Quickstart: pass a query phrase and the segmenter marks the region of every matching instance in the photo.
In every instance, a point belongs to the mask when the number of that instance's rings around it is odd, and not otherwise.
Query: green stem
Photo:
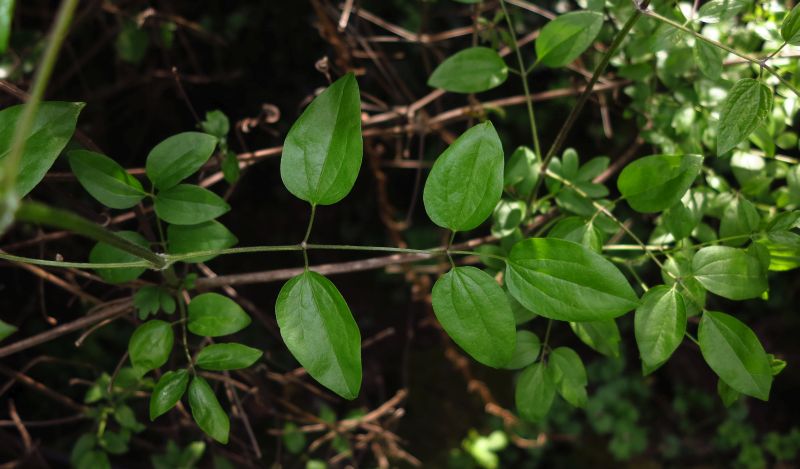
[[[27,138],[31,130],[39,106],[42,100],[48,82],[58,58],[58,53],[69,28],[78,0],[63,0],[58,11],[48,43],[35,76],[28,100],[21,115],[14,131],[9,152],[6,159],[4,171],[0,176],[0,193],[7,194],[14,189],[22,156]]]
[[[307,242],[310,236],[313,225],[315,218],[316,208],[316,204],[312,203],[310,216],[307,228],[305,235],[300,245],[302,252],[304,260],[304,265],[306,270],[308,270],[309,264],[307,249]]]
[[[125,251],[149,262],[148,266],[160,269],[167,265],[166,259],[146,248],[133,243],[109,230],[69,211],[53,208],[43,204],[34,202],[26,202],[21,205],[17,213],[17,219],[23,221],[50,226],[70,231],[110,245]]]
[[[507,10],[505,0],[501,0],[500,3],[510,34],[513,48],[515,52],[519,68],[519,73],[522,82],[524,95],[525,95],[528,115],[533,141],[535,157],[540,161],[542,157],[538,135],[535,113],[528,83],[528,76],[529,70],[525,67],[523,58],[520,50],[518,44],[516,33],[510,17]]]
[[[182,347],[191,373],[195,376],[196,372],[190,351],[188,346],[187,317],[186,308],[183,297],[182,290],[178,290],[176,297],[180,316],[182,332]]]

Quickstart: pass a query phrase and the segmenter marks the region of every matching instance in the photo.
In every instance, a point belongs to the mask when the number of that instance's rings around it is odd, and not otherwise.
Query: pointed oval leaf
[[[504,157],[501,142],[491,122],[487,121],[469,129],[448,147],[436,160],[425,184],[423,195],[423,200],[426,211],[433,222],[442,227],[457,231],[468,231],[478,226],[490,216],[502,194]]]
[[[541,343],[537,335],[532,332],[524,330],[519,330],[516,334],[516,345],[511,360],[506,363],[503,367],[505,369],[522,369],[534,363],[538,357],[541,349]]]
[[[463,349],[478,362],[496,368],[506,365],[512,357],[515,349],[515,320],[505,294],[495,279],[479,269],[469,266],[455,268],[437,280],[432,291],[432,302],[435,315],[448,335]]]
[[[642,361],[649,367],[653,367],[666,361],[682,342],[686,329],[687,322],[685,304],[682,296],[677,290],[677,285],[670,287],[659,285],[649,290],[643,295],[641,304],[635,313],[635,336]]]
[[[196,365],[203,369],[216,371],[235,370],[249,367],[257,361],[263,354],[260,350],[237,343],[222,343],[209,345],[203,348],[198,355],[196,359]]]
[[[319,274],[310,270],[290,280],[282,287],[276,302],[276,316],[282,337],[290,352],[314,379],[344,398],[353,400],[358,394],[362,380],[361,365],[361,343],[360,332],[351,312],[344,299],[331,281]]]
[[[200,428],[208,435],[215,440],[223,444],[227,444],[229,438],[230,422],[228,416],[221,406],[213,391],[205,379],[199,376],[195,376],[192,380],[188,390],[188,398],[193,418]]]
[[[30,131],[25,143],[25,147],[21,158],[15,189],[18,197],[24,197],[42,180],[74,133],[79,115],[85,103],[59,102],[41,102]],[[0,111],[0,164],[4,164],[5,159],[10,151],[13,135],[24,105],[15,105]]]
[[[334,204],[346,196],[353,187],[361,165],[362,157],[361,115],[359,87],[354,75],[349,73],[339,79],[313,100],[291,128],[285,140],[280,166],[281,178],[287,189],[295,196],[312,204],[327,205]]]
[[[139,181],[124,170],[120,165],[110,158],[101,154],[83,150],[78,150],[68,153],[70,167],[80,183],[94,198],[107,207],[118,209],[124,209],[136,206],[146,195]]]
[[[724,51],[704,41],[696,39],[693,49],[693,56],[698,69],[707,77],[712,80],[719,80],[723,67],[723,61],[726,54]]]
[[[792,9],[784,18],[781,28],[781,36],[785,42],[791,45],[800,45],[800,4],[796,4]]]
[[[720,225],[719,234],[721,241],[728,245],[735,246],[739,246],[748,241],[750,235],[758,229],[761,219],[759,212],[753,204],[745,198],[741,196],[737,196],[725,207]]]
[[[141,258],[118,248],[104,243],[97,243],[90,252],[89,257],[89,261],[93,263],[119,263],[141,261]],[[95,269],[95,272],[106,281],[110,283],[124,283],[132,281],[138,278],[146,269],[146,267],[133,267],[129,268],[110,269],[102,268]],[[131,242],[144,247],[149,247],[149,244],[145,238],[137,232],[127,231],[122,231],[114,233]]]
[[[164,321],[158,320],[151,320],[139,326],[134,332],[131,337],[128,345],[128,349],[131,362],[137,368],[148,371],[158,368],[165,364],[173,348],[174,336],[172,328],[170,324]]]
[[[181,399],[187,388],[189,381],[189,373],[184,369],[174,371],[170,371],[161,376],[154,388],[150,399],[149,408],[149,415],[151,421],[170,410]]]
[[[585,407],[588,400],[586,389],[588,382],[585,368],[581,359],[577,353],[572,349],[567,347],[560,347],[553,350],[549,356],[548,363],[548,370],[559,394],[568,402],[576,407]]]
[[[738,392],[764,400],[768,399],[773,378],[768,357],[754,332],[742,322],[730,315],[719,312],[708,311],[703,313],[698,332],[698,338],[703,357],[712,369],[725,383]]]
[[[607,356],[616,357],[620,357],[620,348],[621,336],[617,325],[614,319],[586,322],[570,322],[570,327],[579,339],[585,344],[599,353]]]
[[[217,143],[217,137],[199,132],[185,132],[167,138],[152,149],[147,157],[145,170],[148,177],[153,183],[156,188],[163,191],[176,185],[199,170],[208,160],[215,150]]]
[[[199,295],[193,298],[188,307],[188,322],[187,326],[190,332],[197,335],[211,337],[223,336],[235,333],[245,328],[251,323],[251,319],[238,304],[226,296],[212,292]]]
[[[529,421],[538,422],[544,419],[548,413],[555,397],[556,388],[550,373],[547,370],[547,368],[541,361],[525,369],[520,375],[517,382],[515,390],[515,400],[517,409],[521,417]]]
[[[226,249],[235,246],[238,242],[238,238],[221,223],[215,220],[205,222],[194,225],[169,225],[167,229],[167,251],[171,254],[184,254],[195,252]],[[187,263],[194,263],[207,262],[217,256],[211,255],[205,255],[182,260]]]
[[[757,80],[746,78],[738,81],[730,91],[722,106],[717,134],[717,155],[723,155],[735,147],[744,140],[762,123],[767,119],[772,108],[773,100],[771,89]]]
[[[741,300],[758,297],[768,288],[766,272],[763,268],[759,259],[744,250],[725,246],[709,246],[699,250],[692,259],[692,271],[696,279],[709,291],[723,297],[734,300]]]
[[[4,339],[18,330],[17,327],[4,321],[0,320],[0,341],[4,340]]]
[[[664,210],[678,203],[686,192],[691,186],[702,169],[703,157],[698,155],[652,155],[635,160],[626,166],[620,174],[617,183],[620,192],[634,210],[644,213],[650,213]]]
[[[508,68],[500,55],[493,49],[482,47],[473,47],[458,52],[444,60],[433,72],[428,81],[428,86],[458,93],[479,93],[497,87],[507,80]]]
[[[721,22],[733,18],[749,4],[751,0],[712,0],[702,5],[698,11],[698,19],[702,22],[712,24]]]
[[[593,42],[603,25],[603,15],[597,12],[589,11],[578,11],[564,14],[556,18],[545,25],[535,43],[537,58],[537,62],[552,68],[562,67],[570,63],[580,56]]]
[[[181,184],[159,192],[156,197],[154,207],[159,218],[169,223],[177,225],[192,225],[202,223],[216,218],[229,211],[230,207],[224,200],[214,193],[199,186],[187,184]]]
[[[539,315],[558,320],[580,322],[615,318],[636,308],[639,304],[637,296],[622,273],[608,260],[583,246],[569,241],[549,238],[533,238],[516,243],[509,254],[506,272],[506,281],[510,292],[522,305]]]

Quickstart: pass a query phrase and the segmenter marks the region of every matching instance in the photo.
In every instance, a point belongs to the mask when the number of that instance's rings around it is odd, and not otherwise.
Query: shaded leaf
[[[477,93],[497,87],[507,79],[508,73],[508,68],[500,55],[493,49],[482,47],[473,47],[461,51],[449,57],[436,67],[428,81],[428,86],[458,93]]]
[[[193,418],[200,428],[208,435],[220,443],[227,444],[229,437],[230,424],[228,416],[222,408],[213,391],[205,379],[199,376],[195,376],[192,380],[188,390],[188,398]]]
[[[156,197],[154,207],[159,218],[169,223],[177,225],[195,225],[214,219],[229,211],[230,207],[224,200],[214,193],[199,186],[187,184],[181,184],[159,192]]]
[[[69,161],[71,169],[83,187],[96,199],[107,207],[118,209],[125,209],[137,205],[146,195],[140,183],[117,163],[105,155],[88,151],[78,150],[69,153]]]
[[[597,12],[587,11],[576,11],[559,16],[545,25],[535,43],[537,58],[537,62],[552,68],[562,67],[570,63],[580,56],[593,42],[603,25],[603,15]]]

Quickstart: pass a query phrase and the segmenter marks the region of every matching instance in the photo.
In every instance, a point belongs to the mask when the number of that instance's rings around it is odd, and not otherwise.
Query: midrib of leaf
[[[763,390],[760,384],[755,380],[754,375],[747,367],[744,362],[736,352],[732,345],[732,342],[737,342],[744,350],[751,351],[751,349],[725,324],[711,316],[711,322],[720,336],[724,338],[723,341],[729,353],[735,357],[735,363],[746,373],[744,373],[755,388],[759,390]]]
[[[329,133],[326,137],[325,152],[326,154],[323,160],[322,168],[316,178],[315,184],[311,185],[311,180],[307,179],[310,188],[313,187],[315,199],[320,199],[326,194],[329,188],[333,186],[333,182],[322,194],[320,181],[326,173],[326,169],[331,159],[330,157],[331,143],[338,132],[337,131],[341,122],[341,115],[342,99],[345,90],[343,85],[335,97],[336,119],[334,125],[334,131]],[[338,158],[339,164],[338,169],[340,169],[345,156]],[[304,162],[308,164],[309,159],[304,157]],[[310,174],[307,169],[306,176]],[[342,132],[342,134],[347,134],[347,132]]]

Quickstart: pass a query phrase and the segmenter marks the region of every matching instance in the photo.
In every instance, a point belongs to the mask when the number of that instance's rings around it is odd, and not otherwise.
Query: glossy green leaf
[[[576,243],[552,238],[532,238],[517,243],[510,252],[507,263],[506,282],[510,292],[523,306],[540,315],[553,319],[578,322],[612,319],[636,308],[640,302],[627,280],[613,264],[600,255]]]
[[[768,399],[773,378],[768,357],[757,337],[751,329],[734,317],[724,313],[708,311],[703,314],[698,331],[698,338],[704,359],[718,376],[736,391],[764,400]]]
[[[538,357],[541,349],[541,343],[537,335],[532,332],[525,330],[520,330],[516,332],[516,338],[515,347],[511,359],[501,368],[508,369],[522,369],[534,363]]]
[[[177,225],[196,225],[214,219],[229,211],[230,207],[224,200],[214,193],[199,186],[186,184],[181,184],[159,192],[156,197],[154,207],[159,218],[169,223]]]
[[[173,408],[181,398],[186,391],[189,381],[189,373],[184,369],[174,371],[169,371],[162,375],[156,384],[151,395],[149,406],[149,415],[151,421]]]
[[[171,254],[184,254],[195,252],[226,249],[235,246],[239,240],[221,223],[215,220],[211,220],[197,225],[169,225],[167,229],[167,251]],[[207,262],[217,256],[211,255],[205,255],[183,260],[182,262],[191,263]]]
[[[18,330],[17,327],[2,320],[0,320],[0,341],[4,340],[4,339]]]
[[[576,407],[585,407],[588,400],[586,389],[588,382],[585,368],[581,359],[577,353],[572,349],[567,347],[559,347],[551,351],[548,360],[548,371],[552,378],[560,395],[568,402]]]
[[[681,343],[685,334],[687,321],[686,310],[682,295],[678,291],[676,285],[672,287],[661,285],[648,290],[642,297],[642,304],[636,309],[634,323],[636,340],[642,361],[649,367],[653,367],[666,361]]]
[[[93,263],[117,263],[141,261],[141,258],[118,248],[104,243],[97,243],[90,252],[89,257],[89,261]],[[95,269],[95,272],[106,281],[110,283],[125,283],[137,279],[146,269],[146,267],[133,267],[131,268],[107,269],[101,268]],[[149,244],[145,238],[137,232],[127,231],[121,231],[114,234],[143,247],[149,247]]]
[[[193,418],[200,428],[208,435],[215,440],[223,444],[227,444],[229,438],[230,422],[228,416],[222,408],[213,391],[206,380],[199,376],[194,376],[188,390],[188,398]]]
[[[784,17],[781,28],[781,36],[785,42],[791,45],[800,45],[800,4],[796,4],[788,14]]]
[[[290,280],[282,287],[276,302],[276,316],[282,337],[290,352],[314,379],[346,399],[354,399],[358,394],[362,380],[361,365],[361,341],[359,329],[344,299],[331,281],[321,275],[310,270]]]
[[[733,18],[745,8],[752,0],[711,0],[702,5],[698,11],[698,19],[702,22],[714,24]]]
[[[163,191],[176,185],[199,170],[208,160],[216,148],[217,140],[214,136],[198,132],[185,132],[169,137],[154,147],[147,156],[146,165],[146,174],[157,189]]]
[[[507,364],[514,353],[516,336],[514,316],[502,289],[494,278],[479,269],[469,266],[455,268],[438,279],[432,289],[432,302],[435,315],[446,332],[458,345],[477,361],[491,367],[499,368]]]
[[[741,300],[759,297],[768,287],[766,273],[759,260],[744,250],[725,246],[709,246],[699,250],[692,259],[692,270],[696,279],[709,291],[723,297],[734,300]]]
[[[8,46],[11,33],[11,25],[13,20],[15,0],[0,0],[0,55],[5,54],[6,50]]]
[[[73,172],[83,187],[96,199],[107,207],[118,209],[131,208],[140,202],[146,195],[139,181],[112,159],[101,154],[83,150],[69,152],[69,163]]]
[[[548,371],[546,365],[541,362],[539,362],[527,368],[520,374],[516,385],[515,394],[515,400],[517,409],[521,417],[532,422],[538,422],[543,420],[548,413],[555,397],[556,387],[551,375]]]
[[[223,343],[209,345],[203,348],[197,356],[196,361],[196,365],[203,369],[216,371],[233,370],[246,368],[252,365],[262,356],[263,352],[257,349],[236,343]]]
[[[16,185],[17,197],[24,197],[42,180],[61,152],[70,140],[75,130],[79,114],[84,107],[84,103],[58,102],[54,101],[41,103],[26,141],[24,151],[21,158]],[[10,152],[13,134],[22,112],[23,105],[15,105],[0,111],[0,164],[4,164],[5,158]]]
[[[627,165],[620,174],[617,183],[619,191],[634,210],[645,213],[650,213],[664,210],[678,203],[686,192],[691,186],[702,169],[703,158],[698,155],[653,155],[638,159]]]
[[[428,81],[428,86],[458,93],[477,93],[494,88],[506,81],[508,74],[508,69],[502,57],[493,49],[482,47],[472,47],[458,52],[444,60],[433,72]]]
[[[739,246],[748,241],[750,235],[756,231],[759,227],[761,218],[758,211],[754,205],[745,198],[740,196],[735,198],[725,207],[720,225],[719,235],[726,245]]]
[[[130,339],[128,346],[128,350],[131,361],[134,367],[147,371],[158,368],[165,364],[172,351],[174,339],[174,334],[171,325],[165,321],[157,320],[151,320],[141,325],[135,330]]]
[[[723,61],[726,54],[723,50],[704,41],[696,39],[693,49],[693,56],[696,64],[701,73],[712,80],[719,80],[723,67]]]
[[[312,204],[329,205],[338,202],[350,192],[360,169],[362,158],[361,113],[359,88],[354,75],[350,73],[339,79],[313,100],[291,128],[284,143],[280,166],[281,178],[287,189],[295,196]]]
[[[490,216],[502,194],[504,157],[501,142],[491,122],[487,121],[469,129],[448,147],[436,160],[425,184],[423,195],[425,209],[432,221],[442,227],[457,231],[468,231],[478,226]]]
[[[755,79],[746,78],[738,81],[731,89],[721,108],[717,134],[717,155],[723,155],[735,147],[744,140],[762,123],[766,120],[772,108],[773,102],[772,92],[770,88]]]
[[[198,295],[192,299],[188,306],[188,322],[187,326],[190,332],[197,335],[211,337],[223,336],[235,333],[245,328],[251,323],[251,319],[237,303],[223,295],[211,292]]]
[[[596,351],[604,355],[614,357],[620,356],[620,346],[621,338],[619,330],[615,320],[611,319],[606,320],[583,322],[570,322],[571,329],[582,342]]]
[[[569,64],[581,55],[594,41],[603,25],[603,15],[597,12],[587,11],[576,11],[559,16],[545,25],[535,43],[537,62],[552,68],[562,67]]]

